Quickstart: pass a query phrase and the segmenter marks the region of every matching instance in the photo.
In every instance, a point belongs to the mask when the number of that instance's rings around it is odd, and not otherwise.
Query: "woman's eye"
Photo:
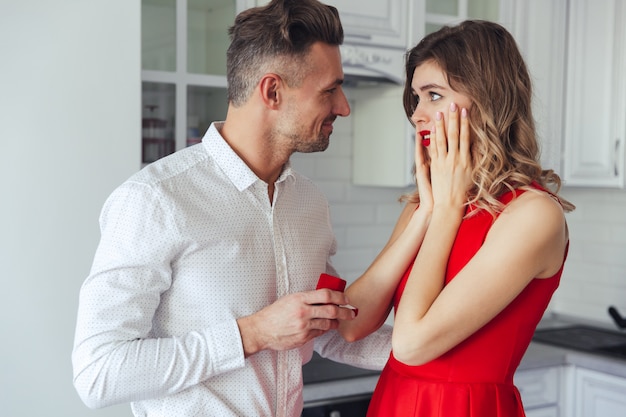
[[[431,101],[436,101],[442,98],[442,96],[436,93],[432,92],[430,93]]]

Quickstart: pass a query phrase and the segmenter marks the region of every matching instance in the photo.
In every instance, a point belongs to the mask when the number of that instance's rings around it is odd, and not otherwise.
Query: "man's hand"
[[[286,350],[299,347],[330,330],[338,328],[339,320],[352,320],[355,316],[355,312],[351,309],[339,306],[349,304],[347,297],[344,293],[325,289],[291,294],[282,297],[272,304],[252,315],[237,320],[241,334],[244,351],[246,357],[264,349],[277,350]]]

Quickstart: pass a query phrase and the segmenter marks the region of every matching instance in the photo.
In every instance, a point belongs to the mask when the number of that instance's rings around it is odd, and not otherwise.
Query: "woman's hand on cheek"
[[[449,205],[461,208],[467,199],[467,192],[472,185],[471,176],[472,172],[470,150],[470,130],[468,117],[466,108],[459,110],[455,103],[452,103],[448,115],[447,129],[445,129],[445,122],[442,112],[437,112],[435,119],[435,127],[429,148],[430,164],[430,176],[434,206],[441,204]]]
[[[433,206],[433,199],[430,178],[430,160],[423,142],[419,129],[416,126],[415,139],[415,167],[416,183],[420,198],[419,208],[430,212]],[[434,132],[431,132],[431,137],[433,137]]]

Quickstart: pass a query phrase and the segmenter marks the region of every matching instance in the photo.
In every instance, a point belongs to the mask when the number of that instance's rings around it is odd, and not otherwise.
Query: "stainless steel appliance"
[[[371,393],[348,396],[341,396],[305,403],[302,417],[365,417],[371,396]],[[303,366],[303,380],[304,384],[314,384],[340,380],[345,381],[346,384],[350,384],[350,380],[359,377],[377,375],[381,372],[354,367],[339,363],[323,358],[315,352],[310,362]]]

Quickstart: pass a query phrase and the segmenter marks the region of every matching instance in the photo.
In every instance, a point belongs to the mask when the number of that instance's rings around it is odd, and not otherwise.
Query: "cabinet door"
[[[525,410],[526,417],[559,417],[559,412],[558,407],[554,406],[550,406],[552,407],[548,407],[539,409],[529,410]]]
[[[382,46],[406,49],[408,39],[407,34],[409,0],[383,0],[373,1],[351,0],[328,0],[324,3],[335,6],[339,11],[344,29],[345,42],[351,44],[360,44]]]
[[[500,2],[502,0],[425,0],[425,33],[428,34],[433,32],[445,25],[452,25],[467,19],[481,19],[494,21],[498,21]]]
[[[624,143],[626,132],[626,51],[626,3],[621,0],[570,0],[570,15],[569,19],[566,109],[564,132],[564,177],[568,185],[583,186],[624,187]]]
[[[567,0],[530,0],[522,2],[511,0],[501,0],[501,17],[503,25],[513,34],[523,55],[531,75],[533,86],[533,113],[536,123],[537,134],[541,149],[541,162],[544,169],[552,169],[562,176],[562,152],[565,84],[567,32]]]
[[[576,396],[575,417],[621,417],[626,416],[626,378],[622,378],[594,371],[578,368],[575,373],[575,384]]]
[[[544,408],[557,405],[559,396],[559,384],[560,378],[559,367],[548,367],[529,370],[518,371],[515,375],[515,383],[520,392],[525,410]]]
[[[212,121],[224,120],[227,108],[226,53],[229,42],[227,30],[233,22],[237,12],[254,5],[254,0],[142,0],[142,163],[150,163],[177,150],[198,142]]]

